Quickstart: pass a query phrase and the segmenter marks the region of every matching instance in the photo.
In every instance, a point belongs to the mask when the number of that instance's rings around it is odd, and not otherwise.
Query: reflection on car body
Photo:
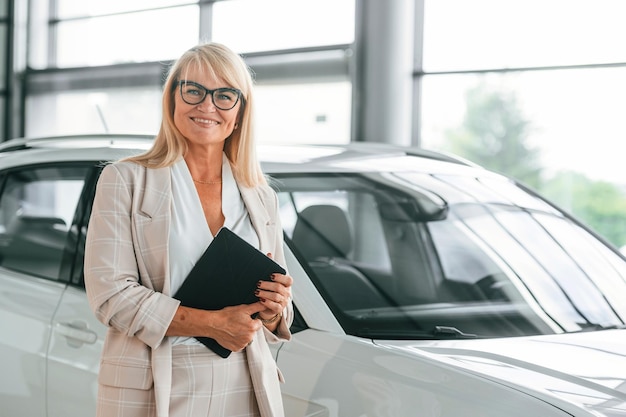
[[[626,261],[622,254],[549,202],[505,177],[443,155],[385,145],[357,144],[342,146],[290,147],[261,147],[262,164],[279,196],[289,272],[295,279],[293,294],[297,312],[291,342],[272,348],[287,382],[282,387],[288,416],[456,416],[460,415],[509,416],[625,415],[626,330],[622,330],[626,316]],[[105,330],[87,307],[82,280],[84,238],[94,187],[102,162],[137,152],[150,144],[149,138],[106,135],[99,137],[59,138],[10,142],[0,147],[0,363],[5,371],[0,379],[0,394],[4,415],[93,415],[99,355]]]

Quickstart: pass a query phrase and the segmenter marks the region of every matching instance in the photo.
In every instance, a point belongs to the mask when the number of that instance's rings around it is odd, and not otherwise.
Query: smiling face
[[[187,140],[190,148],[219,145],[223,147],[225,141],[235,129],[241,104],[241,99],[231,110],[221,110],[215,106],[209,93],[200,104],[192,105],[187,103],[181,98],[181,86],[177,86],[174,95],[175,104],[174,115],[174,123]],[[184,76],[182,80],[192,82],[210,90],[226,87],[232,87],[222,80],[215,78],[208,72],[200,71],[192,65],[188,70],[183,72]]]

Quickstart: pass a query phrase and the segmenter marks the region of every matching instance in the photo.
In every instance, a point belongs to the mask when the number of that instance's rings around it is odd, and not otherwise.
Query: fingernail
[[[255,295],[257,295],[257,297],[260,293],[260,290],[258,289],[256,290],[255,291]]]

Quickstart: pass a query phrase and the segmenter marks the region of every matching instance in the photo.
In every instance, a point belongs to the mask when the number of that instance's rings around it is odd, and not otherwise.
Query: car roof
[[[335,145],[258,145],[258,154],[264,170],[269,173],[330,172],[413,171],[446,173],[480,169],[478,166],[460,158],[443,153],[422,149],[382,143],[364,142],[352,142],[347,144]],[[96,134],[92,135],[79,135],[13,139],[0,144],[0,169],[47,162],[74,161],[113,161],[145,151],[152,145],[154,135],[122,134]]]

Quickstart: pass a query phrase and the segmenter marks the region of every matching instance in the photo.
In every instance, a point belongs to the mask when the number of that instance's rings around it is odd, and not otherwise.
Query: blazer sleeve
[[[136,337],[153,348],[160,345],[179,305],[178,301],[155,290],[152,286],[149,277],[140,277],[133,235],[133,222],[139,221],[136,217],[141,215],[135,207],[137,199],[135,193],[144,192],[134,185],[137,180],[132,174],[133,170],[124,170],[124,176],[116,164],[110,164],[104,168],[98,181],[86,238],[85,255],[85,286],[90,305],[99,321],[130,337]],[[165,243],[152,242],[156,245]]]

